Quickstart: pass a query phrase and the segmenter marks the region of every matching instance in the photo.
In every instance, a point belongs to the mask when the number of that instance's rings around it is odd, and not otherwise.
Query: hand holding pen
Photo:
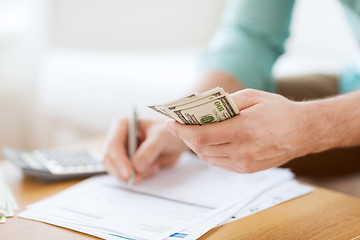
[[[104,153],[104,165],[108,172],[118,177],[118,178],[131,184],[131,182],[135,184],[140,182],[146,178],[152,176],[162,168],[166,167],[175,163],[178,158],[184,151],[189,150],[183,141],[175,137],[169,132],[166,129],[163,121],[155,121],[138,119],[134,110],[132,116],[132,123],[136,122],[137,129],[135,134],[134,129],[130,131],[130,128],[136,127],[133,124],[131,127],[130,119],[123,119],[115,121],[109,133],[105,152]],[[133,136],[137,136],[134,140]],[[134,176],[132,181],[132,175]]]

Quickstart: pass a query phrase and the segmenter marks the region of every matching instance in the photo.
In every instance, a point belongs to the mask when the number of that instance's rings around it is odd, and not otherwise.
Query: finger
[[[111,162],[108,158],[109,157],[105,157],[103,160],[103,165],[105,169],[109,174],[117,176],[117,175],[116,171],[115,171],[113,166]],[[119,177],[120,179],[120,176]]]
[[[112,157],[107,156],[104,160],[103,163],[105,168],[108,173],[115,176],[121,180],[125,181],[126,180],[117,168],[114,162],[111,158]]]
[[[161,133],[155,133],[153,134],[148,136],[141,144],[135,153],[133,160],[133,163],[135,168],[137,172],[141,173],[146,172],[148,168],[150,168],[157,159],[158,159],[162,149],[166,147],[166,142],[164,142],[162,137],[161,139]]]
[[[210,164],[224,169],[233,171],[233,167],[230,163],[229,165],[230,159],[231,158],[224,156],[199,156],[201,159],[205,161],[210,163]]]
[[[127,142],[127,134],[128,120],[124,119],[124,120],[119,121],[115,124],[113,126],[109,136],[109,141],[105,156],[107,156],[106,160],[112,164],[108,164],[108,168],[113,168],[112,172],[116,171],[116,175],[120,177],[121,179],[126,180],[130,177],[130,173],[132,172],[132,166],[128,157],[126,148]]]
[[[278,158],[270,158],[272,159],[267,159],[263,161],[251,161],[243,160],[243,163],[237,164],[239,165],[236,171],[238,172],[245,173],[252,173],[265,170],[273,167],[277,167],[283,164],[284,162],[280,163]]]
[[[109,132],[107,138],[108,145],[115,140],[115,141],[122,142],[124,143],[124,147],[127,141],[128,135],[128,119],[122,119],[118,120],[114,120],[112,124]]]
[[[186,142],[185,142],[193,151],[199,155],[214,156],[229,156],[233,155],[236,151],[236,147],[235,144],[231,143],[218,144],[214,145],[196,145]]]
[[[256,168],[255,170],[255,166],[251,164],[248,164],[248,161],[239,158],[234,161],[235,160],[230,157],[224,156],[198,156],[203,160],[208,162],[212,165],[234,172],[241,173],[249,173],[254,172],[258,169]]]
[[[233,172],[242,173],[248,173],[255,172],[255,166],[247,161],[239,158],[234,159],[230,157],[224,157],[218,156],[220,157],[207,156],[203,156],[200,158],[204,159],[213,165]]]
[[[179,158],[182,153],[177,153],[179,154],[171,154],[164,156],[160,156],[158,163],[160,167],[161,168],[165,168],[171,166],[176,163],[176,162]]]
[[[223,144],[229,142],[235,138],[235,131],[231,130],[236,126],[235,123],[236,116],[225,121],[221,122],[203,125],[199,126],[200,125],[186,125],[180,124],[173,120],[167,120],[165,124],[166,127],[172,134],[181,139],[195,145],[210,145]]]
[[[127,155],[127,151],[125,151],[120,147],[118,146],[122,144],[117,143],[113,143],[112,147],[110,148],[109,155],[110,159],[114,166],[116,171],[126,180],[129,178],[133,168],[131,163],[130,160]]]
[[[140,174],[137,174],[135,178],[135,183],[139,183],[145,179],[154,175],[160,170],[160,167],[156,164],[155,164],[149,168],[144,172]]]
[[[233,129],[237,127],[236,122],[240,116],[236,116],[225,121],[198,126],[188,125],[184,125],[180,124],[173,120],[168,120],[165,124],[168,130],[174,135],[193,144],[198,145],[208,145],[219,144],[229,142],[235,137],[237,137],[233,134],[237,132]],[[269,93],[257,90],[249,89],[245,89],[230,95],[240,111],[260,103],[264,96]]]
[[[270,94],[259,90],[249,89],[243,89],[245,90],[241,90],[230,95],[231,97],[234,101],[236,105],[239,110],[240,111],[244,109],[248,108],[257,104],[261,102],[262,97],[266,94]]]
[[[143,142],[146,138],[148,136],[146,136],[147,131],[150,127],[150,126],[154,124],[156,122],[149,120],[142,119],[138,121],[138,138],[139,142]]]

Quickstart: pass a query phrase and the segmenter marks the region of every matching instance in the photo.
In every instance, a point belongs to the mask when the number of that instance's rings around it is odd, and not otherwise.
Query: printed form
[[[26,210],[18,216],[45,222],[83,232],[106,239],[196,239],[215,226],[246,215],[251,207],[254,208],[256,201],[264,208],[276,204],[270,202],[277,196],[281,195],[280,187],[287,183],[287,189],[298,189],[294,195],[284,197],[284,201],[309,192],[311,188],[299,184],[293,179],[293,175],[289,170],[276,168],[252,174],[240,174],[224,170],[210,165],[189,153],[185,153],[176,165],[163,171],[140,184],[131,188],[114,177],[106,175],[93,177],[78,184],[56,195],[28,206]],[[266,197],[261,200],[261,195]]]

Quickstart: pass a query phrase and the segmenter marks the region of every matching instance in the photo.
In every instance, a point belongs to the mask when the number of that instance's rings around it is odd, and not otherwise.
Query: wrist
[[[302,120],[304,124],[303,132],[305,137],[303,139],[305,147],[305,154],[321,152],[335,147],[339,146],[339,139],[336,133],[336,125],[334,126],[335,123],[332,109],[326,101],[321,100],[315,101],[303,102],[299,103],[302,110],[302,114],[303,116]]]

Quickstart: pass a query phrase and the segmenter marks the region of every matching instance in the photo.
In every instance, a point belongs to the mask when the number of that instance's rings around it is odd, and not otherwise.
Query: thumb
[[[249,89],[243,89],[245,90],[241,90],[230,95],[233,100],[235,104],[239,110],[240,111],[253,106],[261,102],[261,98],[264,94],[268,94],[267,93],[259,90]]]

